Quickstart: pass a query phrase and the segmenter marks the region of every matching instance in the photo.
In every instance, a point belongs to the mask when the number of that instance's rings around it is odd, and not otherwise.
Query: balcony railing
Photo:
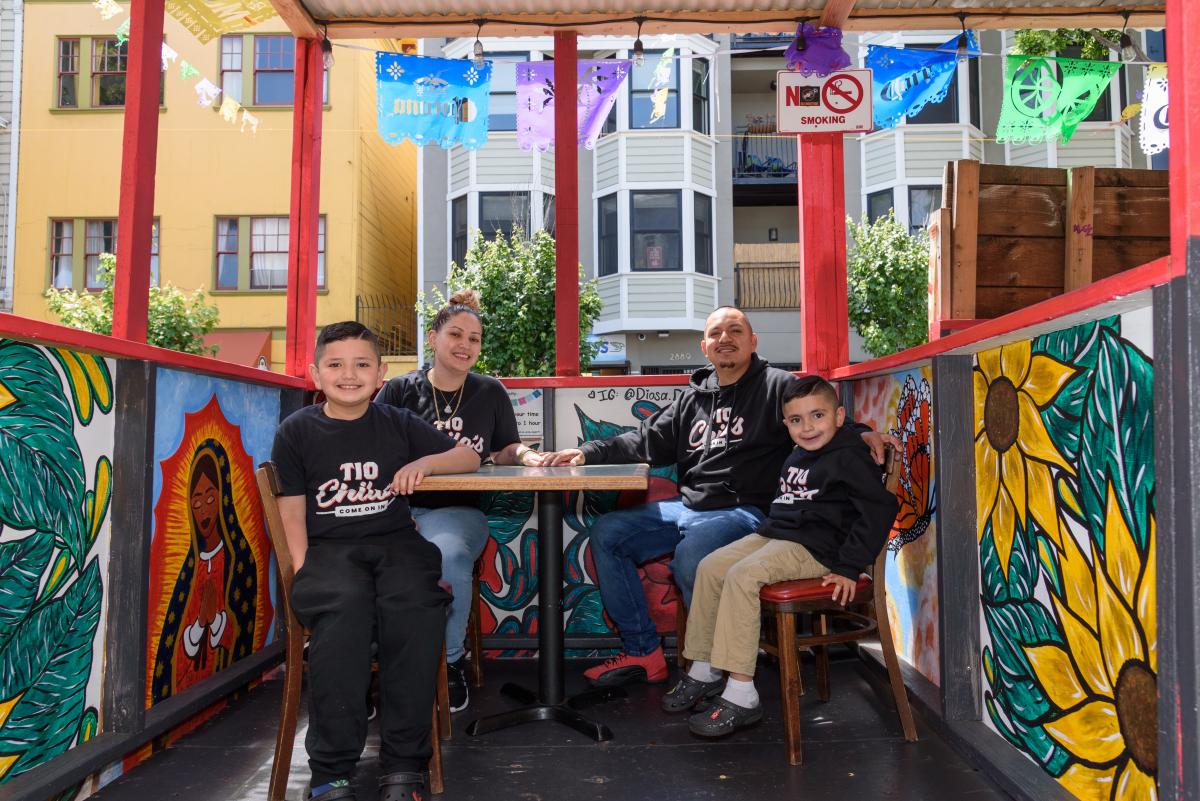
[[[749,126],[739,130],[734,140],[733,177],[736,182],[759,182],[792,183],[796,182],[797,162],[797,149],[795,136],[780,136],[766,126]]]
[[[799,280],[799,262],[743,262],[735,265],[735,306],[744,309],[773,310],[798,310],[800,301]]]
[[[417,323],[414,302],[390,295],[369,295],[356,295],[356,320],[376,333],[379,339],[381,354],[385,356],[409,356],[417,354]]]
[[[756,49],[778,47],[785,47],[790,44],[795,35],[791,34],[758,33],[756,34],[736,34],[732,36],[731,49],[735,50]]]

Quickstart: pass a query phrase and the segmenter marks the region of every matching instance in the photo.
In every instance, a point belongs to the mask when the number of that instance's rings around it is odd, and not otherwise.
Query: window
[[[483,236],[488,239],[494,239],[500,232],[510,239],[515,233],[528,238],[530,231],[530,196],[528,192],[484,192],[479,194],[479,226]]]
[[[872,223],[887,216],[894,206],[893,193],[892,188],[878,192],[868,194],[867,199],[867,211],[868,221]]]
[[[489,106],[489,131],[516,131],[516,65],[528,61],[528,54],[520,53],[488,54],[488,59],[493,62],[491,88]]]
[[[554,236],[556,225],[556,209],[555,196],[544,192],[542,196],[543,200],[543,205],[542,230],[546,231],[550,236]]]
[[[123,106],[125,101],[127,53],[127,43],[122,43],[116,38],[97,38],[92,40],[92,106],[97,107],[106,107]]]
[[[713,203],[712,198],[697,191],[694,195],[694,267],[696,272],[709,275],[713,275],[713,233],[712,229],[713,211]]]
[[[254,37],[254,105],[289,105],[293,104],[294,84],[294,39],[289,35],[260,35]]]
[[[104,253],[115,254],[117,249],[117,220],[87,220],[86,225],[85,254],[85,287],[90,291],[99,291],[102,287],[99,270],[100,264],[100,254]]]
[[[51,220],[51,287],[58,289],[71,289],[73,285],[73,220]]]
[[[913,186],[908,188],[909,214],[909,225],[910,233],[914,235],[921,233],[927,228],[930,215],[941,206],[941,186]]]
[[[649,89],[663,51],[647,51],[645,62],[641,67],[634,64],[630,78],[630,129],[652,128],[656,129],[679,128],[679,78],[675,61],[670,62],[670,79],[665,88],[665,103],[662,103],[663,116],[651,123],[654,105],[653,97],[656,90]]]
[[[956,66],[955,75],[951,80],[944,99],[935,103],[929,103],[917,115],[907,117],[907,124],[950,124],[959,122],[958,87],[958,75]],[[907,48],[923,50],[933,50],[941,45],[927,44],[920,45],[908,44]],[[969,59],[973,62],[978,59]]]
[[[597,276],[615,275],[618,271],[618,197],[615,193],[598,199],[597,204],[598,234],[598,249]]]
[[[464,195],[451,200],[451,261],[460,266],[464,265],[468,244],[468,196]]]
[[[971,58],[968,63],[969,102],[970,122],[977,129],[982,130],[982,110],[980,62],[980,58]]]
[[[631,207],[631,269],[641,271],[682,270],[681,238],[681,193],[677,191],[631,191],[630,195]]]
[[[156,219],[152,224],[151,237],[150,276],[150,285],[155,286],[159,285],[159,224]]]
[[[221,38],[220,86],[224,96],[230,97],[241,103],[243,96],[243,77],[242,73],[243,65],[243,39],[241,35],[228,35]]]
[[[1082,122],[1110,122],[1113,118],[1111,95],[1111,82],[1103,90],[1091,113]],[[1071,46],[1059,51],[1058,55],[1065,57],[1077,59],[1082,58],[1082,48],[1078,46]]]
[[[702,134],[708,134],[710,130],[709,97],[709,61],[702,59],[692,59],[692,123],[693,129]]]
[[[217,218],[216,249],[217,271],[215,288],[221,290],[237,290],[239,285],[239,218]]]
[[[58,46],[57,106],[61,108],[78,108],[78,86],[80,51],[80,39],[58,39]]]
[[[215,253],[217,275],[213,286],[220,290],[256,290],[271,291],[286,290],[288,276],[289,218],[285,216],[273,217],[227,217],[217,218]],[[317,289],[326,288],[325,262],[326,248],[326,220],[323,215],[319,217],[317,237]],[[250,231],[249,248],[244,256],[239,237],[243,231]]]

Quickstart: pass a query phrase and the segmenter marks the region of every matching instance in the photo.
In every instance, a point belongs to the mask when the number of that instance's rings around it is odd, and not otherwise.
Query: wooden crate
[[[948,162],[944,174],[942,207],[931,216],[930,299],[930,339],[981,320],[996,317],[1167,255],[1171,244],[1167,171],[1080,167],[1069,170],[982,164],[971,160]]]

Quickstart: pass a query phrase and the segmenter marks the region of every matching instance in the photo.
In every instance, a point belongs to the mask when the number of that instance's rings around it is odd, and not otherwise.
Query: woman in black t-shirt
[[[455,293],[433,319],[427,342],[434,356],[433,366],[391,379],[378,393],[375,401],[409,409],[457,441],[460,446],[471,447],[484,459],[490,458],[497,464],[536,464],[537,452],[520,443],[515,416],[507,391],[497,379],[471,372],[480,354],[483,331],[479,313],[479,294],[472,289]],[[458,711],[469,703],[465,672],[464,642],[471,601],[473,565],[487,543],[488,525],[475,493],[417,492],[411,499],[412,513],[422,535],[437,546],[442,554],[442,578],[451,585],[455,599],[447,622],[446,643],[451,710]]]

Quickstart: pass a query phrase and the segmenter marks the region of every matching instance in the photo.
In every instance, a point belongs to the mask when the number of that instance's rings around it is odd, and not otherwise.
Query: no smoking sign
[[[838,71],[826,77],[804,76],[797,72],[781,71],[777,73],[777,119],[779,133],[810,133],[867,132],[873,129],[872,99],[872,73],[869,69]]]

